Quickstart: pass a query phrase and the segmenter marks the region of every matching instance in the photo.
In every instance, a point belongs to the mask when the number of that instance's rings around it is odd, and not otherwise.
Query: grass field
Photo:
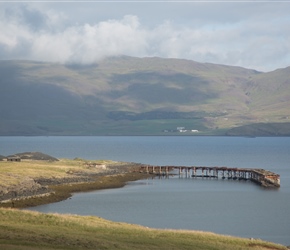
[[[32,249],[134,249],[157,249],[161,250],[176,249],[220,249],[224,250],[241,249],[282,249],[288,249],[280,245],[264,242],[259,240],[244,239],[233,237],[218,235],[211,233],[192,231],[162,230],[151,229],[135,225],[108,221],[101,218],[89,216],[64,215],[52,214],[43,214],[34,212],[0,208],[0,248],[8,250],[17,249],[21,250]]]
[[[56,161],[52,162],[48,161],[23,160],[20,162],[14,162],[0,161],[0,186],[8,186],[12,184],[20,184],[23,180],[24,177],[35,178],[61,178],[68,177],[70,173],[74,173],[81,172],[83,173],[88,172],[98,172],[98,169],[90,169],[84,164],[89,161],[75,160],[65,159],[61,159],[60,161]],[[113,161],[108,161],[101,160],[97,161],[90,161],[97,164],[113,164]]]

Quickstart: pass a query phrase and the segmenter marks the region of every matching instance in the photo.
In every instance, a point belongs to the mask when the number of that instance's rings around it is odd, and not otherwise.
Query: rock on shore
[[[0,186],[0,201],[2,202],[6,200],[8,200],[8,201],[12,199],[22,198],[49,193],[50,191],[47,186],[43,186],[35,181],[35,180],[29,177],[24,177],[20,183],[16,185],[12,185],[7,187]]]

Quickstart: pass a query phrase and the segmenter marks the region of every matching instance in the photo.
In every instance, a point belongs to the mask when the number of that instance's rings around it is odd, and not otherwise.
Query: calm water
[[[281,188],[277,190],[266,190],[252,183],[243,181],[186,179],[181,178],[159,179],[149,179],[130,183],[124,188],[76,194],[71,199],[61,202],[37,207],[31,209],[46,212],[71,213],[85,215],[96,215],[107,219],[145,225],[150,227],[200,230],[237,236],[259,238],[290,246],[290,138],[253,138],[231,137],[0,137],[0,154],[5,155],[27,151],[40,151],[61,158],[109,159],[114,160],[136,162],[160,165],[189,165],[218,166],[260,168],[268,169],[281,175]]]

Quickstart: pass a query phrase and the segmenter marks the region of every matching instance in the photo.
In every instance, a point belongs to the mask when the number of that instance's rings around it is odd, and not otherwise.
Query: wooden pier
[[[239,180],[249,180],[254,182],[262,186],[267,187],[280,187],[280,175],[263,169],[238,168],[220,167],[187,166],[152,166],[149,165],[145,166],[140,166],[140,172],[145,172],[145,173],[158,175],[167,176],[175,170],[175,172],[178,171],[178,175],[187,178],[217,178]]]

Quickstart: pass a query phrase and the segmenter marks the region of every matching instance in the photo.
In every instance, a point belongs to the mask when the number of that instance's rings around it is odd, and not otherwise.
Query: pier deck
[[[215,167],[193,166],[152,166],[148,165],[140,167],[140,172],[145,172],[149,174],[164,175],[169,175],[172,171],[177,170],[179,175],[188,178],[220,178],[224,179],[245,180],[249,180],[254,182],[262,186],[267,187],[280,187],[280,175],[263,169],[238,168],[220,167]]]

